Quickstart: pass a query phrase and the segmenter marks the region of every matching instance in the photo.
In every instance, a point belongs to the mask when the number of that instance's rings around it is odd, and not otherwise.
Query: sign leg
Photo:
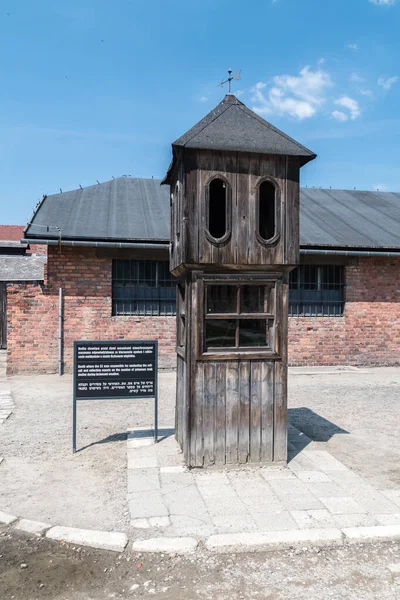
[[[76,453],[76,432],[77,412],[77,404],[75,395],[74,393],[73,404],[73,425],[72,430],[73,428],[72,435],[72,445],[73,453]]]

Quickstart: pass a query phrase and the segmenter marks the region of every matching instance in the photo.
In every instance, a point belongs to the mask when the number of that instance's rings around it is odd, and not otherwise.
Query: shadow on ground
[[[288,410],[288,417],[289,429],[288,433],[289,453],[289,460],[306,448],[312,442],[328,442],[334,436],[340,434],[349,434],[350,432],[341,428],[308,408],[303,407],[301,408],[293,408]]]

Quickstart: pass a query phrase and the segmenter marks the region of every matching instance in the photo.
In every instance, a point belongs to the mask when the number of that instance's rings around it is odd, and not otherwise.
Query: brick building
[[[46,245],[36,245],[30,246],[29,244],[20,242],[24,231],[24,226],[16,225],[0,225],[0,349],[5,349],[7,346],[7,285],[16,282],[43,282],[44,276],[44,265],[46,261]]]
[[[63,369],[71,371],[73,341],[81,339],[159,339],[160,366],[170,366],[175,364],[175,282],[169,273],[170,215],[170,190],[158,180],[122,177],[100,184],[43,198],[24,233],[26,244],[45,244],[48,248],[47,272],[43,282],[13,283],[8,285],[8,373],[56,372],[58,364],[58,341],[60,333]],[[289,363],[293,365],[400,365],[400,194],[336,190],[302,189],[300,195],[300,265],[291,272],[289,308]],[[242,140],[256,140],[260,129],[268,127],[268,137],[275,141],[270,150],[263,147],[263,154],[283,155],[282,141],[291,139],[246,108],[246,126],[237,138],[239,146]],[[219,156],[202,129],[197,126],[193,130],[198,134],[213,166],[213,174],[218,173]],[[257,161],[260,149],[248,150],[248,160]],[[229,205],[231,210],[237,210],[238,189]],[[226,110],[223,102],[213,112]],[[279,192],[283,198],[287,190],[283,185]],[[62,332],[58,328],[61,309]],[[254,204],[252,220],[257,220]],[[179,202],[179,189],[173,201]],[[278,207],[273,220],[281,214]],[[298,145],[300,154],[307,150]],[[233,153],[242,149],[229,147]]]
[[[175,359],[175,285],[168,270],[169,226],[169,191],[157,180],[120,178],[99,185],[47,197],[42,201],[25,233],[26,241],[48,245],[47,273],[44,282],[15,282],[8,285],[8,373],[56,372],[58,360],[58,330],[59,288],[63,289],[63,362],[65,371],[71,371],[73,339],[159,339],[161,366],[172,366]],[[371,192],[302,189],[300,203],[301,265],[292,272],[290,288],[289,327],[289,356],[291,365],[400,365],[400,194]]]

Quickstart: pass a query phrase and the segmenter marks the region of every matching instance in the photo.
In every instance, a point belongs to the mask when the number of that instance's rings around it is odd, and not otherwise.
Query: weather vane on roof
[[[232,70],[230,67],[228,70],[228,79],[224,81],[223,79],[219,84],[220,87],[223,87],[224,84],[228,83],[228,92],[230,95],[231,91],[231,81],[234,80],[236,81],[240,79],[241,70],[236,71],[232,76]]]

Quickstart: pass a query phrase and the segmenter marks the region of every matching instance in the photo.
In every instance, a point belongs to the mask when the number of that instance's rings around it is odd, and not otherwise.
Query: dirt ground
[[[11,389],[16,407],[15,412],[0,428],[0,456],[5,458],[0,467],[0,510],[53,524],[105,530],[126,530],[130,522],[126,500],[126,432],[129,427],[153,425],[153,401],[114,401],[80,402],[78,406],[78,445],[81,450],[74,456],[71,452],[72,395],[72,376],[41,375],[30,377],[0,377],[0,389]],[[360,371],[326,373],[316,370],[307,375],[301,369],[289,377],[289,418],[294,425],[377,488],[383,490],[400,487],[400,368],[381,368]],[[160,426],[171,427],[174,421],[175,373],[160,373]]]
[[[319,550],[311,548],[245,555],[212,555],[202,551],[194,556],[175,556],[126,553],[122,555],[52,543],[42,538],[31,538],[0,527],[0,599],[7,600],[90,600],[151,598],[169,600],[276,600],[284,599],[307,600],[398,600],[400,596],[400,579],[393,579],[387,565],[400,561],[400,543],[376,544]]]

